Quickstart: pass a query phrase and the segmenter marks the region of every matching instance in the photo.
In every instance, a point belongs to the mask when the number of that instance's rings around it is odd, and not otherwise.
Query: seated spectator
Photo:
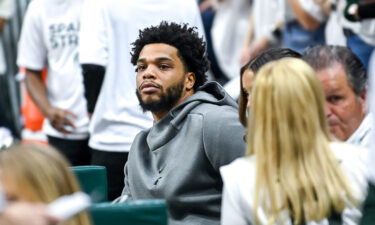
[[[162,22],[160,25],[147,28],[141,31],[139,37],[133,44],[132,63],[136,65],[137,77],[137,94],[140,104],[144,111],[151,111],[154,119],[154,126],[139,133],[133,142],[125,169],[125,185],[123,194],[134,200],[160,198],[166,199],[169,209],[169,225],[205,224],[209,225],[220,224],[220,211],[222,187],[222,180],[219,173],[220,166],[225,165],[237,158],[244,155],[245,146],[242,138],[244,130],[238,120],[237,113],[237,105],[217,82],[206,82],[205,73],[209,66],[205,51],[205,43],[199,38],[195,28],[190,28],[187,24],[179,25],[175,23]]]
[[[366,71],[359,58],[346,47],[336,46],[316,46],[306,50],[303,57],[304,60],[309,63],[316,72],[317,76],[321,83],[325,92],[327,108],[326,113],[330,131],[337,139],[353,144],[360,145],[366,147],[370,147],[370,136],[372,116],[367,113],[366,105],[367,79]]]
[[[19,145],[0,152],[0,183],[2,184],[5,195],[8,202],[16,202],[20,201],[34,203],[49,203],[61,196],[71,194],[80,190],[79,186],[75,177],[69,169],[67,161],[55,150],[50,147],[39,145]],[[67,225],[90,225],[87,213],[81,213],[64,223]]]
[[[289,57],[300,58],[301,56],[299,53],[287,48],[272,48],[261,53],[248,62],[248,63],[241,68],[240,77],[241,77],[240,81],[240,85],[241,89],[240,88],[239,107],[239,117],[242,124],[246,127],[247,123],[246,118],[247,118],[246,113],[249,102],[248,100],[251,96],[251,92],[255,76],[259,69],[265,64],[271,61],[277,60],[285,57]]]
[[[265,65],[257,74],[252,92],[250,114],[248,125],[249,132],[247,138],[247,156],[236,160],[232,163],[221,168],[221,172],[224,182],[224,188],[222,208],[222,225],[265,224],[326,224],[334,218],[329,215],[336,215],[341,224],[357,224],[361,215],[359,207],[366,196],[367,184],[367,175],[365,162],[366,151],[361,151],[355,146],[331,141],[324,112],[324,93],[312,69],[306,63],[299,59],[286,58]]]
[[[204,32],[198,6],[196,1],[156,0],[129,0],[95,0],[85,2],[82,13],[80,29],[80,47],[79,56],[83,71],[85,93],[88,112],[92,113],[92,118],[90,122],[90,138],[89,145],[92,150],[91,165],[105,166],[107,171],[108,191],[108,200],[113,200],[120,196],[124,186],[124,176],[123,169],[128,157],[130,148],[135,137],[139,132],[152,126],[152,113],[143,113],[138,104],[138,100],[135,93],[136,85],[134,67],[130,61],[130,46],[137,38],[139,30],[159,23],[164,20],[179,23],[187,23],[198,28],[199,34],[204,36]]]

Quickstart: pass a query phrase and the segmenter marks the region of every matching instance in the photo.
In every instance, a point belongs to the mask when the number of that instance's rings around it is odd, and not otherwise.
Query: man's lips
[[[328,125],[331,126],[335,126],[340,125],[338,124],[340,123],[335,120],[328,120]]]
[[[142,83],[139,89],[140,89],[140,91],[147,94],[148,93],[152,93],[158,90],[159,88],[160,90],[160,85],[157,84],[152,82],[146,82]]]

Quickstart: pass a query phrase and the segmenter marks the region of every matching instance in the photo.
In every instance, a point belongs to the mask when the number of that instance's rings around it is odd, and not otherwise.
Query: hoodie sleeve
[[[214,168],[218,171],[221,166],[226,165],[230,163],[235,159],[244,156],[245,152],[245,144],[243,138],[244,132],[245,132],[243,127],[240,123],[238,117],[237,111],[235,108],[228,106],[221,106],[217,111],[207,114],[204,119],[203,130],[203,139],[205,151],[208,158]]]
[[[121,196],[127,196],[128,201],[129,200],[132,200],[132,196],[129,189],[130,189],[129,184],[129,180],[128,171],[127,166],[128,168],[128,163],[126,163],[124,169],[124,175],[125,173],[124,182],[125,186],[124,186]]]

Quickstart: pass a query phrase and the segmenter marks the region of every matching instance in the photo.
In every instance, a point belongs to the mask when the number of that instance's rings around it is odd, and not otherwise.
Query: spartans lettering
[[[78,34],[80,26],[81,25],[77,22],[73,23],[61,23],[51,24],[49,27],[50,40],[51,48],[53,49],[66,47],[70,46],[77,46],[78,44]]]

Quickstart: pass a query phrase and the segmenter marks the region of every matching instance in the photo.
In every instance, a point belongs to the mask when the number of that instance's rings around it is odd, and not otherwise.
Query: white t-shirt
[[[221,167],[220,170],[224,184],[222,207],[221,224],[226,225],[234,224],[238,225],[255,224],[254,219],[254,208],[255,176],[256,164],[254,155],[237,159],[229,165]],[[350,184],[353,189],[353,193],[362,204],[367,194],[368,174],[367,162],[368,150],[356,146],[343,143],[333,142],[331,148],[338,160],[340,160],[342,168]],[[358,207],[347,207],[341,215],[343,224],[353,225],[358,223],[361,217],[361,213]],[[260,220],[260,224],[269,224],[264,209],[260,208],[257,211]],[[308,222],[307,225],[324,225],[328,224],[326,218],[318,222]],[[285,225],[292,225],[287,212],[283,212],[281,216],[286,219]]]
[[[251,3],[247,0],[236,0],[234,1],[225,1],[219,2],[215,15],[211,30],[212,44],[219,66],[226,76],[231,79],[237,77],[241,68],[240,61],[240,56],[245,38],[247,33],[247,29],[249,26],[249,17],[251,9]]]
[[[80,51],[80,63],[85,64],[94,64],[104,66],[106,71],[101,91],[97,101],[90,126],[90,147],[98,150],[124,152],[129,151],[135,135],[142,130],[152,126],[152,118],[150,113],[142,113],[136,94],[136,77],[135,68],[130,61],[131,44],[138,38],[139,30],[153,25],[157,25],[163,20],[190,24],[197,27],[199,31],[203,36],[203,28],[198,7],[195,0],[178,1],[174,0],[139,0],[135,1],[123,0],[90,0],[84,5],[81,22]]]
[[[261,38],[266,37],[273,42],[273,37],[272,32],[276,29],[277,25],[282,23],[284,19],[283,11],[281,9],[283,6],[283,0],[253,0],[253,7],[254,29],[254,41]]]
[[[88,137],[88,125],[89,121],[87,116],[86,103],[83,93],[83,80],[78,59],[78,44],[80,24],[80,13],[83,0],[32,0],[29,5],[25,16],[20,38],[19,45],[18,58],[17,62],[19,66],[39,71],[46,67],[48,71],[46,87],[49,101],[53,106],[70,111],[78,116],[77,119],[72,119],[76,127],[71,134],[65,135],[55,130],[47,120],[44,121],[43,129],[47,135],[67,139],[83,139]]]

